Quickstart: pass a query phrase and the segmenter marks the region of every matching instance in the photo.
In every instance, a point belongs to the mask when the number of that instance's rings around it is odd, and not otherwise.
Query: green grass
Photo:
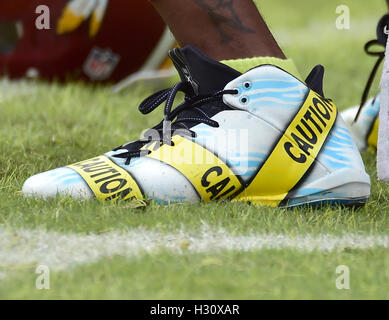
[[[34,268],[19,271],[20,276],[0,287],[0,297],[15,298],[58,299],[74,298],[79,299],[98,299],[103,297],[111,299],[146,299],[277,299],[281,298],[294,299],[365,299],[388,298],[388,268],[389,258],[384,250],[345,252],[338,254],[304,254],[286,251],[262,251],[249,254],[238,252],[223,252],[212,258],[205,255],[187,255],[178,257],[167,253],[143,256],[129,261],[121,257],[113,257],[92,265],[79,267],[72,272],[58,272],[51,276],[50,282],[51,290],[36,290]],[[350,290],[338,290],[335,285],[336,277],[336,267],[343,264],[354,266],[351,270]],[[380,260],[376,259],[377,254],[381,256]]]
[[[36,89],[35,93],[12,97],[4,101],[0,98],[0,227],[8,230],[31,229],[51,230],[62,233],[90,234],[118,230],[127,231],[139,226],[164,233],[179,230],[200,230],[205,223],[213,228],[223,228],[232,234],[269,233],[290,235],[327,233],[337,235],[352,233],[379,235],[389,235],[389,187],[376,181],[375,154],[368,151],[362,154],[372,181],[372,195],[368,205],[358,209],[331,208],[286,210],[263,208],[242,204],[218,203],[191,205],[160,206],[153,203],[144,209],[135,209],[123,203],[115,205],[60,198],[47,201],[23,198],[20,193],[23,182],[31,175],[101,154],[125,142],[138,138],[141,130],[160,121],[161,111],[146,117],[137,112],[138,103],[152,92],[152,88],[138,87],[113,96],[106,87],[94,88],[76,83],[66,85],[37,83],[30,85]],[[0,266],[0,276],[4,271],[7,276],[0,280],[0,298],[233,298],[237,299],[248,298],[358,299],[389,298],[389,250],[372,249],[367,250],[346,250],[328,253],[266,250],[253,252],[233,252],[225,251],[211,255],[187,253],[176,255],[169,253],[147,254],[129,259],[117,256],[109,257],[93,263],[51,273],[51,290],[40,291],[35,288],[35,265]],[[376,21],[385,12],[384,0],[369,2],[369,6],[349,0],[318,3],[310,1],[280,1],[260,0],[260,6],[264,15],[288,56],[294,59],[302,74],[306,75],[314,65],[320,63],[326,67],[325,92],[341,109],[358,103],[366,80],[374,61],[363,53],[363,44],[375,36]],[[335,7],[341,4],[349,4],[351,13],[351,30],[336,30],[335,25]],[[335,286],[335,268],[342,264],[351,267],[351,290],[337,290]]]

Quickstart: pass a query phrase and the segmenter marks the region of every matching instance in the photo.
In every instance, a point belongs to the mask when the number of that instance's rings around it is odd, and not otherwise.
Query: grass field
[[[23,198],[20,192],[23,182],[31,175],[101,154],[125,142],[138,138],[141,130],[160,121],[161,113],[146,117],[137,112],[137,105],[153,91],[147,87],[138,87],[113,96],[107,87],[92,88],[82,84],[70,83],[66,85],[22,82],[8,83],[0,79],[0,292],[0,298],[63,299],[67,298],[170,299],[366,299],[389,299],[389,186],[376,181],[375,154],[371,152],[362,153],[372,181],[372,194],[367,206],[357,209],[330,208],[289,210],[262,208],[243,204],[215,203],[210,204],[161,206],[152,203],[146,207],[134,208],[128,204],[103,204],[96,201],[85,202],[62,197],[47,201]],[[366,3],[348,0],[319,2],[310,1],[260,0],[260,8],[288,56],[294,59],[302,75],[306,75],[314,65],[320,63],[326,67],[325,92],[341,109],[357,104],[374,60],[363,53],[363,44],[375,36],[376,23],[385,11],[384,0],[376,0]],[[339,30],[335,28],[336,6],[344,4],[350,6],[351,30]],[[50,267],[50,290],[37,290],[35,268],[42,264]],[[335,284],[339,264],[350,268],[350,290],[338,290]]]

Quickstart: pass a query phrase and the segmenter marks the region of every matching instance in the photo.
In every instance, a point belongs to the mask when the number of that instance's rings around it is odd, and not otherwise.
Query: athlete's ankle
[[[255,57],[251,58],[244,58],[238,59],[222,60],[221,63],[225,64],[234,69],[242,73],[244,73],[253,68],[262,65],[270,64],[279,67],[284,70],[301,80],[302,78],[297,68],[292,59],[282,59],[274,57]]]

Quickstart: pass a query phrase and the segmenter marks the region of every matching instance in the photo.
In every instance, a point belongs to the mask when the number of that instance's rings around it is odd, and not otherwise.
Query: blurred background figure
[[[174,40],[166,28],[164,23],[149,1],[72,0],[58,0],[49,4],[49,29],[37,29],[36,22],[42,13],[37,8],[42,5],[42,1],[13,0],[0,2],[0,75],[5,75],[11,78],[32,77],[50,80],[54,79],[63,80],[82,80],[94,82],[105,82],[116,83],[132,74],[126,83],[145,77],[156,77],[166,75],[166,71],[158,71],[163,69],[167,51],[173,46]]]

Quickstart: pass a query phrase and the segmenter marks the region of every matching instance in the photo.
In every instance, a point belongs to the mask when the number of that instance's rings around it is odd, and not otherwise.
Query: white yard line
[[[197,233],[190,233],[183,231],[175,233],[165,234],[143,229],[136,229],[126,232],[114,231],[98,235],[94,234],[87,235],[79,234],[62,234],[54,231],[26,230],[11,231],[4,229],[0,229],[0,267],[13,269],[19,266],[43,264],[54,270],[63,270],[73,266],[81,265],[95,262],[102,258],[115,255],[121,255],[129,258],[144,253],[156,253],[161,250],[168,250],[177,254],[185,252],[190,253],[215,253],[221,250],[251,251],[258,250],[277,250],[288,249],[306,252],[317,251],[321,252],[340,251],[346,248],[355,249],[389,248],[389,236],[385,235],[378,236],[349,233],[339,236],[327,234],[289,236],[284,234],[253,234],[242,236],[229,234],[226,230],[214,230],[209,227],[204,227],[202,231]]]

